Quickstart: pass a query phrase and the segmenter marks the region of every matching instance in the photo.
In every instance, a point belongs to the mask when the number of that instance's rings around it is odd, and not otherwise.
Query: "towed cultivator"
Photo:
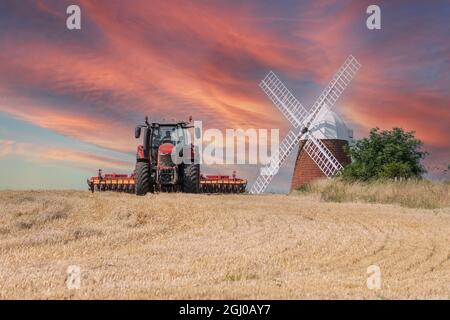
[[[248,180],[244,179],[236,178],[234,171],[232,177],[219,175],[207,175],[205,176],[201,175],[200,184],[200,192],[205,193],[241,193],[245,192],[247,181]]]
[[[98,175],[94,176],[87,180],[87,183],[91,192],[98,191],[111,191],[131,193],[135,193],[135,181],[134,174],[129,175],[123,174],[108,174],[102,175],[102,171],[103,170],[99,169]]]
[[[135,193],[135,179],[134,174],[129,175],[123,174],[102,174],[102,170],[100,169],[97,176],[94,176],[87,180],[87,183],[91,192],[98,191],[111,191],[129,193]],[[241,193],[245,192],[247,181],[248,180],[236,178],[234,171],[232,177],[221,175],[200,175],[200,187],[199,192],[204,193]],[[160,190],[169,192],[173,190],[160,189]]]

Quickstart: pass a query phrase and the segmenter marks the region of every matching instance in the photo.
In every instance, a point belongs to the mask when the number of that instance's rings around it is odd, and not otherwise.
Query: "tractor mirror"
[[[138,139],[140,137],[141,133],[141,127],[136,127],[135,130],[135,138]]]
[[[197,127],[194,129],[195,137],[197,140],[201,138],[201,132],[199,127]]]

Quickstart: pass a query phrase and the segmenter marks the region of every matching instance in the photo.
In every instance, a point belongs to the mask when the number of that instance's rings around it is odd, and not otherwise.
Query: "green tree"
[[[400,128],[382,131],[378,128],[375,128],[370,131],[369,137],[359,140],[354,144],[348,147],[346,151],[352,159],[352,163],[344,168],[341,175],[346,180],[353,181],[357,180],[364,181],[368,181],[380,179],[407,178],[415,177],[420,178],[426,171],[420,161],[428,154],[425,152],[421,151],[422,142],[414,137],[414,132],[406,132]]]

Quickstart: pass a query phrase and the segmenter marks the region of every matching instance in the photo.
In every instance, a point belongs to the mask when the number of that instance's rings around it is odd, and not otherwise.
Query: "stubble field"
[[[408,209],[395,204],[372,204],[352,202],[333,203],[324,201],[315,194],[269,195],[211,195],[161,194],[142,197],[125,194],[72,191],[1,191],[0,199],[0,298],[65,299],[107,299],[114,298],[163,299],[293,299],[332,298],[353,299],[450,298],[450,208],[430,209]],[[377,265],[381,273],[381,289],[367,288],[367,267]],[[79,266],[81,273],[80,289],[68,289],[68,266]]]

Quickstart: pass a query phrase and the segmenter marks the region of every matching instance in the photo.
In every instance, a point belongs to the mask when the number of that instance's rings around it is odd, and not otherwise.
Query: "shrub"
[[[380,179],[409,178],[421,178],[426,171],[420,161],[428,154],[420,150],[422,142],[414,137],[414,132],[406,132],[399,128],[395,128],[381,132],[379,128],[375,128],[370,131],[369,137],[359,140],[353,145],[345,149],[353,161],[340,173],[344,180],[351,181],[372,181]]]

